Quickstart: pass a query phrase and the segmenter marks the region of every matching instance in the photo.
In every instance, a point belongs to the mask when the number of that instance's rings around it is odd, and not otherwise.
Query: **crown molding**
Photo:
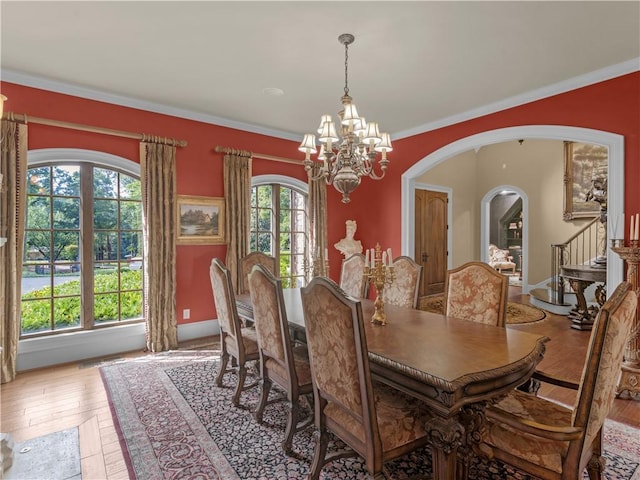
[[[0,77],[3,81],[73,96],[142,110],[201,122],[284,139],[300,142],[300,134],[268,128],[263,126],[240,122],[216,116],[142,100],[131,97],[120,95],[41,77],[27,74],[8,69],[0,69]]]
[[[395,140],[405,138],[466,121],[552,96],[587,86],[638,71],[640,71],[640,57],[578,76],[515,96],[509,97],[499,101],[467,111],[396,133],[391,137]]]
[[[106,92],[6,69],[0,69],[0,77],[3,81],[79,97],[172,116],[279,138],[298,142],[301,139],[299,134],[236,121],[224,118],[169,106]],[[640,71],[640,56],[633,59],[578,76],[496,102],[392,134],[392,139],[396,140],[416,135],[514,107],[638,71]]]

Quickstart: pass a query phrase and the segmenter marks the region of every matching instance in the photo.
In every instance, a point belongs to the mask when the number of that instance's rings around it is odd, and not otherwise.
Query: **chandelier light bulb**
[[[318,126],[317,132],[319,135],[321,134],[325,123],[329,122],[333,122],[332,116],[328,114],[323,114],[325,115],[322,115],[319,127]]]
[[[320,151],[315,161],[311,159],[311,154],[317,153],[314,134],[306,134],[298,149],[305,154],[304,166],[311,180],[323,180],[343,194],[342,203],[350,203],[350,195],[361,182],[364,176],[378,181],[385,176],[388,163],[386,153],[392,151],[389,134],[379,132],[378,122],[366,122],[364,117],[360,117],[349,93],[348,82],[348,47],[356,38],[350,34],[343,34],[338,37],[339,42],[345,47],[345,78],[344,93],[341,98],[342,110],[338,113],[340,132],[336,132],[336,126],[330,114],[322,115],[317,132],[320,144]],[[314,162],[321,162],[322,166],[318,173],[313,168]],[[373,170],[377,162],[379,174]]]

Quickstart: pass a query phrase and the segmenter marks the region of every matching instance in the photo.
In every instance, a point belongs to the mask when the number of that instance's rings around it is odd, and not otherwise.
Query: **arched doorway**
[[[490,144],[516,140],[523,138],[561,140],[599,144],[608,148],[609,153],[608,176],[608,213],[611,218],[618,218],[623,211],[624,201],[624,136],[601,131],[577,127],[546,125],[533,125],[531,126],[518,126],[484,132],[460,139],[433,152],[415,164],[402,175],[402,197],[401,201],[402,213],[402,254],[412,256],[414,249],[415,228],[414,223],[414,196],[417,179],[432,167],[458,154]],[[623,261],[608,249],[607,258],[607,285],[615,285],[623,279]],[[529,292],[529,285],[523,282],[523,293]]]
[[[489,243],[494,243],[500,248],[509,249],[521,274],[523,285],[528,285],[528,258],[529,228],[529,201],[526,193],[516,186],[504,185],[495,188],[486,193],[481,201],[481,233],[480,237],[481,245],[481,261],[488,262]],[[511,235],[507,232],[498,232],[498,237],[505,236],[504,243],[492,237],[492,218],[496,217],[492,213],[492,202],[495,203],[496,198],[505,194],[507,192],[518,198],[513,204],[515,208],[520,205],[519,211],[521,215],[521,225],[515,230],[515,234]],[[504,218],[510,218],[515,210],[511,208],[505,210]],[[509,224],[505,227],[509,231]],[[510,241],[519,238],[519,241]]]

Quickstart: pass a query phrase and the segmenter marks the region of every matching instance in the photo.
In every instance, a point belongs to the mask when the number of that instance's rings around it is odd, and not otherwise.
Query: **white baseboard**
[[[73,362],[145,349],[145,323],[132,324],[81,332],[65,333],[56,335],[20,340],[18,344],[17,371],[23,371],[55,365]],[[185,341],[219,334],[219,327],[217,319],[178,325],[178,341]]]

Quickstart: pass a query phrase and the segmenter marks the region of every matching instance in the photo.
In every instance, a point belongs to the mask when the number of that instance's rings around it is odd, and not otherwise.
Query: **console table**
[[[594,321],[599,309],[604,303],[606,296],[604,285],[607,273],[606,268],[589,266],[590,265],[562,265],[561,268],[560,276],[568,280],[577,297],[577,306],[569,313],[569,318],[572,322],[571,328],[582,330],[591,330]],[[593,306],[588,306],[584,294],[584,290],[590,285],[597,282],[602,284],[596,289],[596,297],[599,307]]]

